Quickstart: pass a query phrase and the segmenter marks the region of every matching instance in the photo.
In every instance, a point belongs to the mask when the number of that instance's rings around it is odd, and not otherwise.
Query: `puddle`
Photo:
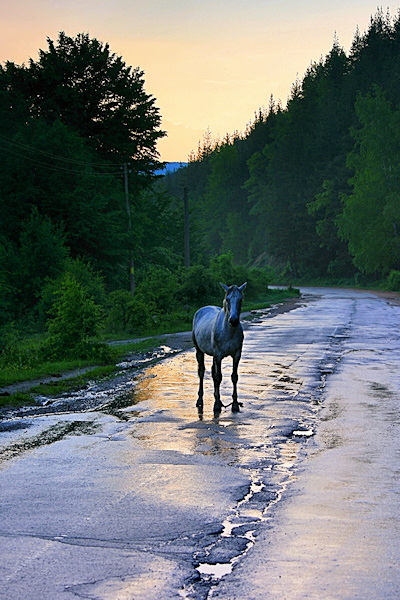
[[[138,403],[138,399],[135,395],[134,391],[127,391],[95,409],[97,412],[101,412],[115,417],[123,421],[128,421],[140,415],[140,411],[129,410]]]
[[[280,445],[278,451],[280,456],[276,456],[278,463],[262,472],[266,483],[260,478],[261,472],[255,471],[251,472],[251,480],[247,491],[232,510],[231,514],[223,521],[222,531],[213,543],[195,556],[198,561],[197,571],[200,577],[198,581],[194,581],[180,590],[179,594],[182,598],[191,599],[198,598],[199,589],[204,595],[204,585],[208,586],[207,600],[211,600],[219,581],[226,576],[231,574],[236,564],[243,559],[256,542],[256,533],[259,526],[270,519],[270,510],[281,498],[287,486],[295,477],[292,472],[299,455],[299,444],[289,440],[284,444]]]
[[[232,572],[233,565],[230,563],[225,563],[209,564],[205,563],[201,564],[197,567],[197,571],[202,575],[210,576],[214,579],[219,579]]]
[[[174,349],[166,345],[162,345],[152,351],[146,352],[139,357],[135,355],[132,359],[128,359],[119,363],[117,366],[123,370],[141,367],[142,368],[169,356],[173,356],[181,351],[180,349]]]
[[[301,429],[293,431],[292,436],[295,437],[300,437],[307,438],[311,437],[315,434],[313,430],[312,429],[300,430]]]

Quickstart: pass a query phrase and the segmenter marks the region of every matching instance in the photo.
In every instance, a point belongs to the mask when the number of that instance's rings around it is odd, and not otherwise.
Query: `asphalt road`
[[[246,329],[243,355],[239,370],[239,399],[244,406],[238,415],[225,410],[218,419],[213,418],[212,377],[206,378],[203,419],[199,419],[195,405],[197,397],[197,377],[194,350],[183,351],[142,369],[126,367],[119,378],[35,410],[21,411],[0,422],[0,598],[6,600],[64,600],[75,599],[118,600],[221,599],[225,600],[290,599],[396,599],[400,597],[400,479],[399,475],[400,421],[399,414],[400,306],[368,292],[304,288],[302,300],[294,310],[273,316],[262,312]],[[223,402],[231,396],[230,363],[224,367]]]

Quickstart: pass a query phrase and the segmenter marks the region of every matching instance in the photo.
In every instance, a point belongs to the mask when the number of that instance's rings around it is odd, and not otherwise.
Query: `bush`
[[[47,324],[49,336],[49,346],[54,357],[71,356],[86,358],[93,356],[93,345],[89,340],[98,334],[102,319],[101,310],[76,279],[68,274],[61,285],[61,289],[57,295],[51,310],[52,317]]]
[[[246,297],[249,299],[256,299],[261,295],[265,295],[268,291],[268,286],[271,281],[270,275],[267,271],[259,269],[253,268],[248,271],[245,281],[247,280],[247,286],[245,292]]]
[[[69,252],[64,245],[64,235],[62,229],[55,226],[48,217],[40,215],[35,207],[30,216],[23,222],[18,244],[4,238],[0,240],[0,325],[10,320],[23,318],[36,306],[46,279],[59,276],[62,272]]]
[[[14,323],[10,323],[1,329],[0,342],[0,367],[5,368],[22,371],[28,370],[34,368],[44,361],[44,345],[40,338],[34,336],[26,338],[26,334],[18,330]]]
[[[106,306],[107,316],[105,326],[106,330],[110,332],[117,333],[126,332],[129,321],[129,316],[128,305],[132,297],[129,291],[123,290],[117,290],[112,292],[108,296]]]
[[[388,277],[387,282],[388,289],[392,291],[400,291],[400,271],[395,270],[391,270],[391,271]]]
[[[161,311],[158,311],[155,303],[151,301],[147,301],[143,295],[136,295],[127,303],[128,317],[126,331],[129,333],[142,333],[150,331],[160,320],[162,316]]]
[[[146,271],[144,279],[138,284],[134,298],[140,299],[144,304],[151,303],[159,313],[163,313],[168,312],[176,307],[177,298],[178,282],[177,276],[168,269],[156,266],[152,266]]]
[[[141,333],[153,328],[158,317],[157,308],[154,302],[146,300],[142,293],[131,296],[130,292],[123,290],[119,290],[109,294],[107,305],[107,309],[108,313],[106,323],[107,330],[113,333]]]
[[[180,274],[180,283],[178,293],[179,302],[184,306],[193,306],[195,307],[215,302],[221,295],[221,289],[218,282],[212,278],[209,269],[201,265],[197,265],[183,269]]]
[[[74,260],[68,259],[65,264],[65,269],[61,276],[54,279],[48,279],[42,290],[40,302],[38,308],[39,319],[41,324],[45,324],[53,305],[55,296],[59,294],[64,282],[68,277],[75,280],[83,289],[88,296],[99,306],[105,306],[107,298],[105,290],[103,277],[88,263],[79,258]]]
[[[233,284],[240,285],[246,281],[246,271],[245,267],[237,266],[232,264],[233,256],[229,251],[227,254],[223,254],[215,257],[210,261],[210,275],[213,280],[217,282],[221,282],[231,286]]]

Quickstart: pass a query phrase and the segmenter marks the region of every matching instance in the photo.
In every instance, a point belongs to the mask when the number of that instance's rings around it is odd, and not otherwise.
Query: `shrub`
[[[39,318],[41,323],[45,323],[52,308],[55,296],[59,294],[64,282],[68,277],[75,280],[82,288],[85,292],[97,305],[104,306],[106,303],[106,296],[103,277],[88,263],[79,258],[74,260],[68,259],[65,264],[65,270],[60,276],[54,279],[48,279],[42,290],[40,303],[38,308]]]
[[[253,268],[248,271],[244,280],[245,282],[247,279],[247,286],[245,292],[246,297],[249,299],[255,299],[259,296],[263,294],[267,293],[269,283],[271,282],[271,278],[268,272],[264,270]]]
[[[151,301],[147,301],[143,295],[136,295],[130,299],[127,305],[127,313],[128,319],[126,329],[127,333],[141,333],[149,331],[157,325],[162,316],[161,311],[157,311],[155,303]]]
[[[142,333],[152,328],[155,324],[158,318],[157,308],[154,302],[147,300],[142,293],[138,293],[133,296],[127,290],[118,290],[109,294],[107,305],[107,314],[106,327],[108,331],[115,333]]]
[[[221,282],[227,285],[235,284],[239,285],[244,282],[242,280],[239,284],[238,279],[242,276],[241,272],[239,275],[238,270],[243,269],[240,267],[235,267],[232,263],[233,257],[231,251],[226,254],[222,254],[211,259],[210,264],[210,272],[211,278],[217,282]]]
[[[62,229],[54,225],[48,217],[40,215],[36,207],[31,214],[22,224],[18,243],[2,238],[0,242],[0,325],[14,319],[21,319],[36,306],[46,279],[50,277],[56,277],[62,272],[69,252],[64,245],[64,235]]]
[[[389,290],[394,291],[400,291],[400,271],[395,270],[391,270],[387,280],[387,285]]]
[[[68,274],[62,283],[60,291],[57,295],[51,310],[52,317],[47,324],[49,335],[49,344],[53,354],[58,357],[71,355],[84,358],[94,355],[90,339],[98,334],[101,321],[101,310],[76,279]]]
[[[38,336],[26,337],[26,334],[18,330],[15,324],[11,322],[2,328],[0,334],[0,367],[16,370],[27,370],[34,368],[44,360],[43,343]]]
[[[146,271],[145,278],[138,284],[134,298],[138,298],[145,303],[152,303],[156,310],[162,313],[168,312],[176,307],[178,284],[178,277],[168,269],[156,266],[152,266]]]
[[[106,305],[107,315],[105,326],[108,331],[116,333],[126,332],[129,321],[129,316],[128,305],[133,296],[126,290],[117,290],[110,293],[108,296]]]
[[[218,282],[211,277],[210,270],[201,265],[197,265],[183,269],[180,274],[180,283],[178,293],[179,302],[184,306],[199,306],[203,304],[208,304],[216,301],[221,295],[221,289]]]

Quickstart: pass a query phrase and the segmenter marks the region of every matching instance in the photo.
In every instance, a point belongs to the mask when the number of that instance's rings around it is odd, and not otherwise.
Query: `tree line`
[[[380,10],[371,19],[368,30],[363,34],[356,30],[350,51],[346,54],[335,35],[332,50],[317,62],[312,63],[302,79],[293,84],[285,109],[271,97],[268,108],[260,109],[244,134],[229,135],[222,141],[213,142],[208,131],[186,167],[167,177],[167,185],[171,195],[179,195],[182,186],[188,187],[191,207],[192,235],[202,243],[194,245],[200,255],[231,251],[236,262],[244,264],[270,264],[287,277],[297,280],[311,278],[380,278],[390,275],[393,280],[399,279],[400,259],[399,227],[400,223],[400,15],[394,18]]]

